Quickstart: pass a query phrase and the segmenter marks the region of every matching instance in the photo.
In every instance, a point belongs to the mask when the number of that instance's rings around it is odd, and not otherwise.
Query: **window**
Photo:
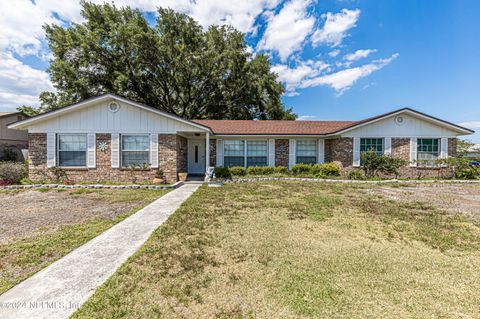
[[[195,163],[198,163],[198,145],[195,145],[194,151]]]
[[[382,138],[361,138],[360,141],[360,151],[361,153],[366,152],[372,149],[378,154],[376,155],[383,155],[384,151],[384,139]]]
[[[435,162],[439,156],[439,139],[417,139],[417,161],[419,166],[435,166]]]
[[[245,141],[241,140],[224,140],[224,166],[227,167],[236,166],[240,166],[245,167]]]
[[[86,134],[58,134],[58,166],[65,167],[86,167],[87,140]]]
[[[298,140],[296,143],[296,163],[312,164],[317,163],[317,141],[315,140]]]
[[[121,144],[122,148],[121,151],[122,155],[121,157],[122,163],[122,167],[141,166],[149,163],[149,135],[122,135],[121,138],[122,139]]]
[[[247,141],[247,167],[252,166],[268,166],[268,150],[267,141]]]

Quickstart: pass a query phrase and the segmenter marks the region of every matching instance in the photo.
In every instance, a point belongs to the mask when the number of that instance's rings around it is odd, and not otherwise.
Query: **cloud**
[[[356,61],[360,59],[368,57],[371,53],[373,53],[377,51],[376,49],[366,49],[364,50],[358,50],[353,53],[345,55],[344,59],[351,62]]]
[[[333,50],[328,53],[329,56],[333,58],[339,55],[341,51],[337,49],[335,50]]]
[[[362,66],[346,69],[333,73],[305,80],[298,86],[301,88],[305,88],[319,86],[327,86],[331,87],[340,95],[351,87],[358,80],[369,75],[378,70],[379,70],[387,65],[400,55],[397,53],[386,59],[376,60],[368,64]]]
[[[18,60],[10,54],[0,52],[0,106],[13,108],[23,104],[38,106],[38,95],[45,90],[54,90],[47,73],[39,70],[34,69]]]
[[[336,13],[336,14],[329,12],[325,14],[325,22],[323,28],[317,30],[312,36],[312,43],[315,47],[319,44],[327,44],[333,47],[340,45],[343,40],[347,35],[348,30],[355,27],[360,15],[360,9],[350,10],[346,9],[342,9],[341,13]]]
[[[320,72],[328,68],[329,65],[321,61],[306,60],[308,61],[299,61],[296,66],[292,67],[282,64],[272,66],[272,71],[278,74],[278,78],[281,82],[285,84],[286,92],[286,96],[294,96],[298,95],[297,89],[300,83],[307,79],[314,77],[320,74]]]
[[[316,115],[302,115],[298,117],[297,120],[316,120],[320,117]]]
[[[478,121],[468,121],[457,124],[459,125],[467,128],[474,129],[480,129],[480,120]]]
[[[257,48],[260,49],[274,51],[278,53],[281,61],[286,61],[291,54],[301,49],[306,38],[312,31],[316,20],[308,12],[308,8],[312,1],[296,0],[291,0],[285,4],[278,14],[267,17],[267,26],[262,38],[258,44]]]

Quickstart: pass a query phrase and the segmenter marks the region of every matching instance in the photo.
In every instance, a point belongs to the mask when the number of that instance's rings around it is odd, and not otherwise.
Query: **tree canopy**
[[[57,108],[105,93],[114,93],[130,99],[188,119],[295,119],[291,109],[285,109],[280,97],[284,91],[282,84],[277,81],[277,76],[271,70],[268,56],[261,54],[251,55],[242,33],[229,26],[214,26],[204,29],[194,20],[186,15],[167,9],[159,8],[155,27],[151,27],[140,11],[127,7],[117,7],[112,4],[99,5],[83,2],[82,15],[86,22],[68,26],[48,25],[44,27],[53,58],[48,70],[57,92],[43,92],[40,96],[43,111]]]

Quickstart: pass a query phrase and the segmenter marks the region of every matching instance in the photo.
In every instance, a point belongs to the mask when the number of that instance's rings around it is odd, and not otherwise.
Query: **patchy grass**
[[[267,182],[244,184],[229,184],[221,188],[201,188],[149,239],[145,245],[112,276],[73,317],[78,318],[359,318],[405,317],[410,318],[479,318],[480,282],[480,232],[478,223],[460,215],[450,214],[423,202],[396,201],[366,194],[365,189],[378,186],[369,185],[296,182]]]
[[[146,190],[140,189],[130,190],[90,190],[86,192],[80,190],[70,191],[66,196],[77,197],[87,197],[112,204],[121,203],[131,203],[130,208],[119,215],[93,217],[73,223],[61,225],[52,225],[40,228],[29,236],[20,238],[13,238],[8,242],[0,245],[0,293],[4,292],[28,277],[62,257],[124,219],[155,199],[165,194],[168,190]]]

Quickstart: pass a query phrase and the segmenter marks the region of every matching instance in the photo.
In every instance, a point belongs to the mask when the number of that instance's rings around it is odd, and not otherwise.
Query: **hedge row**
[[[237,166],[235,167],[215,167],[215,178],[228,179],[234,177],[238,177],[250,175],[253,176],[276,175],[285,175],[306,176],[325,177],[340,176],[341,169],[339,165],[335,163],[327,163],[323,164],[297,164],[293,166],[291,170],[283,166],[255,166],[246,168]]]

